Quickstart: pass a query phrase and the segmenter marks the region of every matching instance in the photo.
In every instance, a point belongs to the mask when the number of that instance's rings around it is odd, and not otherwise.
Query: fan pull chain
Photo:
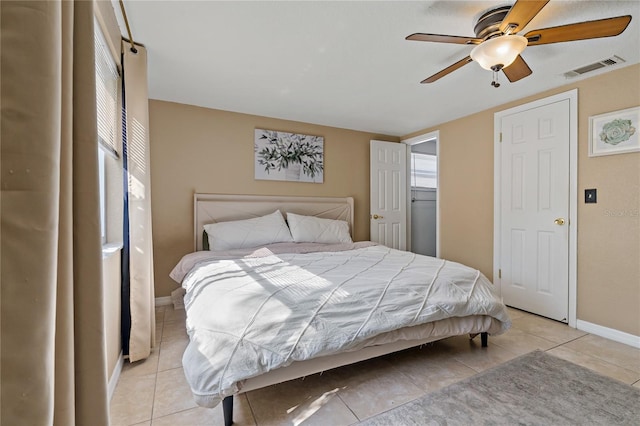
[[[500,83],[498,83],[498,72],[497,70],[493,70],[493,80],[490,85],[496,88],[500,87]]]

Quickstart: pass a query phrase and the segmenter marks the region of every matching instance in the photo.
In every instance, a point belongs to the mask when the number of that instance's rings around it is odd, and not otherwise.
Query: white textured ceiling
[[[501,88],[490,87],[492,74],[471,63],[431,84],[418,84],[421,80],[465,57],[473,47],[461,45],[405,41],[407,35],[418,32],[473,36],[473,25],[480,14],[490,8],[513,2],[495,1],[156,1],[125,0],[125,6],[134,39],[148,47],[149,98],[245,113],[398,136],[403,135],[549,89],[615,69],[618,65],[568,80],[564,72],[616,55],[627,61],[622,66],[640,62],[640,1],[583,1],[551,0],[520,34],[534,29],[629,14],[634,17],[624,34],[616,37],[528,47],[522,55],[533,71],[533,75],[511,84],[500,73]],[[120,7],[114,2],[119,19]]]

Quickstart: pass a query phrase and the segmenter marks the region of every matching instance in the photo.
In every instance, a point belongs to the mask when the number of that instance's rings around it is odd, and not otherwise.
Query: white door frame
[[[437,168],[437,180],[438,184],[436,190],[436,257],[440,258],[440,188],[439,179],[440,167],[439,144],[439,131],[437,130],[400,141],[410,146],[414,145],[435,139]],[[409,252],[411,249],[411,181],[410,183],[411,173],[407,173],[407,245]],[[407,149],[407,160],[408,170],[410,170],[411,158],[411,149]]]
[[[494,242],[493,265],[493,280],[501,292],[500,264],[501,242],[501,209],[500,188],[502,172],[501,167],[501,144],[500,139],[501,121],[504,116],[543,106],[548,104],[569,99],[570,122],[569,127],[569,225],[569,272],[568,325],[575,328],[577,321],[576,307],[577,303],[577,224],[578,184],[577,180],[578,122],[577,110],[578,93],[576,88],[572,90],[502,111],[494,113]]]

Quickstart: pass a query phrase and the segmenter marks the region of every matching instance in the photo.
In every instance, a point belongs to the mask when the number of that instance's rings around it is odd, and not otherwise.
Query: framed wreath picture
[[[598,156],[627,153],[640,151],[640,106],[622,110],[594,116],[589,118],[589,157]]]
[[[281,180],[314,183],[323,183],[324,161],[324,137],[306,135],[260,129],[255,129],[254,151],[255,155],[255,179],[262,180]]]

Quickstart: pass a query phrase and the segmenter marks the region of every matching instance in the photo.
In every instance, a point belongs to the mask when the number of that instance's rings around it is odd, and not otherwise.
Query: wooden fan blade
[[[420,41],[432,42],[447,43],[460,44],[475,45],[480,44],[483,40],[478,38],[470,37],[457,36],[445,35],[434,34],[418,33],[408,35],[405,40]]]
[[[452,72],[473,61],[469,55],[467,57],[442,70],[435,74],[427,78],[421,82],[422,84],[435,82],[437,80]]]
[[[512,64],[502,70],[510,82],[515,82],[519,80],[532,74],[532,71],[528,65],[519,54],[516,59]]]
[[[504,33],[514,34],[522,30],[540,11],[550,0],[534,1],[536,0],[518,0],[511,8],[506,16],[501,23],[499,29]]]
[[[528,40],[528,46],[589,39],[616,36],[622,33],[627,27],[632,19],[630,15],[616,17],[565,25],[530,31],[525,36]]]

